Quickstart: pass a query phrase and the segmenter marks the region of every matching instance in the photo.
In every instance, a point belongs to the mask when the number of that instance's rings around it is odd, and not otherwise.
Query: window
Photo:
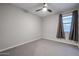
[[[63,16],[62,18],[63,20],[64,32],[70,32],[71,24],[72,19],[72,15],[68,16]]]

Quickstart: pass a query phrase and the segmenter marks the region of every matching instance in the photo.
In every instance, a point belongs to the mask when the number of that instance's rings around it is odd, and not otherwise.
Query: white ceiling
[[[49,10],[50,8],[53,12],[52,13],[40,11],[39,12],[35,12],[35,10],[42,8],[43,4],[41,3],[13,3],[14,6],[15,4],[15,6],[30,12],[34,14],[36,14],[42,17],[48,15],[53,14],[64,11],[74,9],[72,8],[78,7],[79,4],[77,3],[47,3]]]

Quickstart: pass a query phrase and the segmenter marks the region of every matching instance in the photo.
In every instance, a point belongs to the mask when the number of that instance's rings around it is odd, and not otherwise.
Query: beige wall
[[[49,38],[56,39],[57,28],[58,24],[58,17],[60,17],[56,14],[57,15],[52,15],[44,18],[43,23],[43,38]]]
[[[30,14],[26,12],[26,13],[19,9],[10,5],[6,4],[0,4],[0,50],[3,49],[5,49],[9,47],[15,46],[19,44],[21,44],[25,42],[32,41],[30,40],[36,39],[40,37],[41,37],[41,24],[42,22],[40,18],[35,15]]]

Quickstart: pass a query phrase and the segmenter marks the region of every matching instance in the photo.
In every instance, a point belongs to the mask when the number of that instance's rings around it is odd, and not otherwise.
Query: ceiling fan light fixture
[[[45,12],[47,11],[47,8],[45,7],[41,10]]]
[[[52,12],[52,10],[50,9],[48,9],[47,3],[43,3],[43,7],[39,9],[36,10],[36,12],[40,11],[45,12]]]

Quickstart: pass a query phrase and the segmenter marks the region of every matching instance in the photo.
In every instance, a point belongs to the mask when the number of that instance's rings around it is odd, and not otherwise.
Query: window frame
[[[62,16],[62,23],[63,21],[63,17],[72,16],[72,13],[65,15]],[[70,27],[71,29],[71,23],[70,22],[68,23],[63,23],[63,28],[64,28],[64,24],[68,24],[66,25],[70,24]],[[65,31],[65,28],[64,31],[65,33],[70,33],[70,29],[68,30],[69,31]],[[71,21],[72,23],[72,20]]]

